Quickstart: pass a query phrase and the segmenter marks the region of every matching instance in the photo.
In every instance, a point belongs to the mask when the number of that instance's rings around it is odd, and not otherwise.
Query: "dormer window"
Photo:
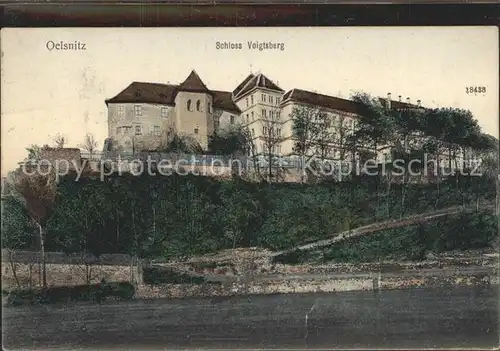
[[[197,100],[196,107],[197,111],[201,111],[201,101],[199,100]]]
[[[191,102],[190,98],[187,102],[186,107],[188,111],[191,111]]]

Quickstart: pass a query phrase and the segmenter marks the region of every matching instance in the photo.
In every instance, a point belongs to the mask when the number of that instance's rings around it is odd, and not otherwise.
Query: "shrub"
[[[169,268],[154,267],[144,268],[143,275],[144,283],[149,284],[157,285],[162,284],[197,284],[210,283],[202,276],[197,276],[179,272],[173,270]]]

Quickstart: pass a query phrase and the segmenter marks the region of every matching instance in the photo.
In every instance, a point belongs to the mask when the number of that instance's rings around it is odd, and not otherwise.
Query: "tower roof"
[[[245,80],[242,84],[246,81],[246,82],[243,86],[237,93],[233,93],[235,98],[240,97],[244,95],[255,88],[264,88],[281,92],[285,91],[282,89],[264,75],[262,74],[255,75],[251,74]],[[237,88],[235,91],[239,89]]]
[[[254,79],[255,75],[252,73],[250,73],[236,88],[233,92],[232,91],[233,96],[237,96],[238,94],[253,77]]]
[[[210,93],[209,89],[206,86],[198,75],[195,70],[192,70],[188,77],[179,85],[179,90],[183,91],[200,92],[205,92]]]

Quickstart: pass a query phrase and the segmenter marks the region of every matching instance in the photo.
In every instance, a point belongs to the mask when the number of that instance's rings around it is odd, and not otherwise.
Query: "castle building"
[[[230,92],[209,90],[195,71],[193,70],[185,80],[179,85],[133,82],[116,96],[105,101],[108,109],[108,139],[112,140],[115,145],[126,151],[142,149],[155,149],[164,141],[169,133],[176,133],[190,135],[197,139],[202,147],[206,149],[208,145],[208,136],[213,134],[214,130],[219,129],[221,121],[235,122],[241,113],[240,108],[232,101]]]
[[[353,157],[344,152],[345,140],[356,129],[356,119],[360,112],[360,107],[355,101],[295,88],[286,92],[264,74],[249,74],[232,92],[208,89],[197,73],[193,70],[183,82],[177,85],[152,83],[133,82],[115,97],[105,100],[108,110],[108,138],[121,149],[128,151],[143,149],[155,149],[164,141],[169,133],[181,133],[196,138],[206,151],[208,144],[208,137],[217,131],[243,127],[250,134],[253,141],[254,154],[294,155],[294,139],[292,115],[298,110],[313,110],[328,114],[333,122],[329,127],[336,134],[335,146],[329,148],[330,154],[322,156],[332,159],[349,159]],[[381,98],[379,102],[392,109],[421,109],[419,100],[416,105],[410,103],[409,99],[405,102],[392,100],[389,93],[387,98]],[[389,149],[376,156],[379,161],[387,160]]]

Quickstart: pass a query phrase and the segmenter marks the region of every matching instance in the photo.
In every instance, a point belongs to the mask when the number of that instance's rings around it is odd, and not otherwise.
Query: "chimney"
[[[402,96],[400,94],[398,97],[399,102],[403,101],[402,100]]]
[[[410,99],[408,96],[406,100],[409,105],[410,103]]]
[[[421,100],[417,100],[417,105],[420,106],[421,106]]]
[[[389,93],[391,92],[387,93],[387,108],[390,109],[391,107],[391,93]]]

